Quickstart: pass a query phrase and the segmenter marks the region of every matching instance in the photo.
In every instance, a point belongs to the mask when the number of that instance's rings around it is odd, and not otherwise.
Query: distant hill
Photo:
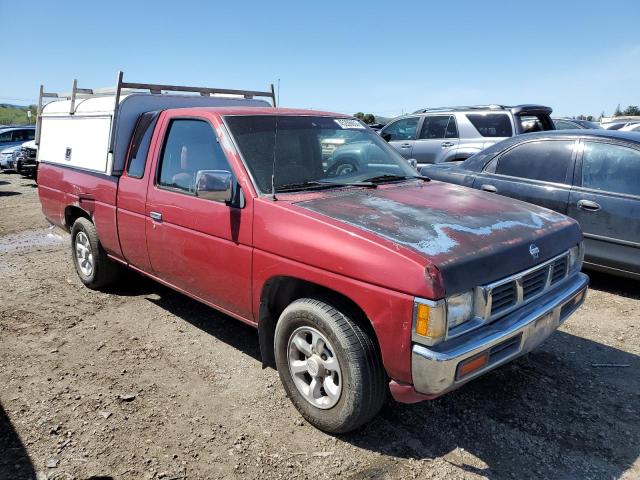
[[[22,124],[35,123],[37,109],[35,105],[27,106],[23,106],[8,104],[0,104],[0,125]],[[31,109],[32,115],[30,122],[27,116],[27,111]]]

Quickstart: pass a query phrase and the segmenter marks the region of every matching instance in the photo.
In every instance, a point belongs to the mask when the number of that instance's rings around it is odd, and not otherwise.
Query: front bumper
[[[530,351],[540,344],[564,322],[584,301],[589,280],[586,275],[579,273],[569,277],[535,301],[488,325],[461,337],[453,339],[432,347],[414,344],[412,351],[412,369],[413,387],[417,393],[429,398],[434,398],[454,389],[475,378]],[[461,378],[459,377],[458,367],[462,362],[487,353],[489,360],[485,366]]]

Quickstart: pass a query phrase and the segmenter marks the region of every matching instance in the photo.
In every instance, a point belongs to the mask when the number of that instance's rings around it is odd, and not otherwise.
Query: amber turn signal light
[[[424,304],[418,304],[416,307],[416,333],[422,336],[428,336],[430,307]]]
[[[458,367],[457,379],[461,379],[479,370],[488,364],[489,357],[487,352],[486,352],[460,363]]]

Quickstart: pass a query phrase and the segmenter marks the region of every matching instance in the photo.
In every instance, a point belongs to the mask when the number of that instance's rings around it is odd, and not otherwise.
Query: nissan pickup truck
[[[390,393],[397,402],[411,403],[434,399],[532,350],[552,334],[584,301],[589,278],[580,272],[583,254],[581,231],[574,220],[550,210],[469,188],[433,181],[421,175],[376,133],[352,117],[334,113],[278,108],[259,98],[261,92],[203,89],[200,96],[161,93],[171,87],[124,83],[120,75],[113,96],[74,87],[69,97],[41,92],[38,122],[38,192],[45,218],[70,233],[71,256],[80,281],[93,290],[117,281],[122,267],[132,269],[256,328],[263,364],[276,367],[288,397],[306,420],[326,432],[345,433],[373,419]],[[323,146],[325,138],[345,140],[328,155]],[[342,169],[345,151],[360,157]],[[43,107],[41,99],[49,95],[57,98]]]

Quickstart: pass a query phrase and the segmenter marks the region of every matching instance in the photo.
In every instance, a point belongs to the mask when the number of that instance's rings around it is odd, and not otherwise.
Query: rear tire
[[[328,303],[317,299],[303,298],[293,302],[282,312],[275,330],[275,356],[277,368],[284,387],[293,404],[307,421],[321,430],[331,433],[345,433],[356,429],[375,417],[385,402],[387,390],[386,375],[375,344],[368,334],[348,316]]]
[[[119,266],[109,259],[105,251],[99,241],[95,225],[88,218],[81,217],[76,220],[73,225],[71,231],[71,241],[72,257],[77,274],[84,285],[91,289],[98,289],[107,286],[115,280],[119,271]]]

